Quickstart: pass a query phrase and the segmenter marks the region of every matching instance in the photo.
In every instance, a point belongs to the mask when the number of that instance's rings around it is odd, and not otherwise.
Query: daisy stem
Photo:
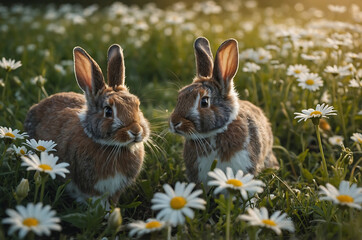
[[[8,145],[5,140],[4,146],[4,150],[0,160],[0,169],[2,167],[3,163],[3,161],[5,157],[9,143]]]
[[[8,83],[8,74],[9,74],[7,70],[5,77],[5,81],[4,84],[5,84],[3,89],[2,96],[2,102],[5,102],[6,97],[5,96],[6,89],[8,86],[7,87]]]
[[[229,196],[227,202],[226,224],[226,240],[230,240],[230,216],[232,201],[232,197],[233,197],[231,192],[229,192]]]
[[[320,134],[319,128],[319,124],[315,124],[314,127],[315,125],[316,132],[319,148],[321,155],[322,159],[323,173],[324,176],[322,177],[327,178],[324,180],[328,180],[329,177],[327,168],[326,161],[324,155],[321,139]]]
[[[41,203],[43,200],[45,186],[45,184],[48,178],[48,175],[43,176],[45,175],[42,176],[41,186],[40,199],[39,199]]]
[[[257,88],[256,79],[253,73],[252,75],[253,90],[254,92],[254,103],[257,105],[259,105],[258,101],[258,97]]]
[[[340,116],[342,128],[344,136],[347,141],[348,138],[347,133],[345,125],[343,110],[343,108],[341,99],[339,95],[337,95],[338,107],[338,111],[339,109],[338,115]]]
[[[169,225],[167,229],[167,240],[171,240],[171,225]]]

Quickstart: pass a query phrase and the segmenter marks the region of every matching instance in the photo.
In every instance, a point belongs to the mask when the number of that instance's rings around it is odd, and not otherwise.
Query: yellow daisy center
[[[230,184],[234,186],[235,187],[240,187],[244,184],[239,180],[235,179],[230,179],[225,182],[228,184]]]
[[[150,229],[161,227],[161,223],[157,221],[152,221],[148,222],[145,226],[145,228]]]
[[[295,68],[294,73],[299,74],[302,72],[298,69],[296,69]]]
[[[259,60],[263,60],[265,57],[261,55],[260,57],[259,55]]]
[[[179,209],[183,208],[186,204],[187,202],[185,198],[183,197],[177,196],[179,197],[175,197],[171,199],[170,204],[173,209]]]
[[[40,164],[39,167],[40,168],[44,170],[44,171],[48,170],[52,170],[52,167],[50,165],[44,164]]]
[[[6,137],[15,138],[15,135],[9,132],[5,133],[5,135]]]
[[[345,195],[340,195],[336,197],[340,202],[345,203],[350,203],[354,202],[354,200],[351,196]]]
[[[314,111],[310,113],[310,116],[317,115],[322,115],[322,112],[318,111]]]
[[[314,85],[314,80],[312,79],[308,79],[308,81],[307,79],[305,83],[308,85]]]
[[[262,220],[263,223],[270,226],[277,226],[277,225],[273,220],[267,219]]]
[[[36,218],[27,218],[23,220],[23,224],[28,227],[31,227],[36,226],[40,223],[39,222]]]
[[[46,148],[40,145],[36,147],[38,150],[43,152],[47,149]]]
[[[23,149],[19,149],[21,150],[19,151],[21,155],[25,155],[25,151]]]

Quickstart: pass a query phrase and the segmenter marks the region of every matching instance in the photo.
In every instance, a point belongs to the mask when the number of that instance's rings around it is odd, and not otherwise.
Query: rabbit
[[[273,134],[268,120],[261,109],[250,102],[238,99],[238,95],[233,86],[233,79],[238,69],[239,62],[238,53],[238,44],[236,40],[230,39],[223,42],[217,50],[214,63],[209,41],[205,38],[199,37],[194,43],[197,73],[191,84],[184,87],[179,91],[176,105],[169,119],[170,132],[182,135],[185,139],[183,155],[189,180],[206,185],[213,161],[217,160],[216,167],[225,171],[228,166],[235,172],[240,169],[245,173],[257,174],[265,167],[278,168],[279,164],[272,150],[273,142]]]
[[[56,154],[62,162],[69,162],[70,180],[67,189],[77,201],[83,202],[90,197],[100,198],[104,195],[108,196],[105,203],[117,203],[121,193],[125,188],[134,182],[142,167],[144,156],[144,143],[149,138],[150,132],[149,122],[145,118],[139,107],[140,101],[135,95],[131,94],[125,85],[125,68],[122,48],[115,43],[108,50],[108,63],[107,70],[108,84],[106,84],[100,67],[86,51],[80,47],[75,47],[73,51],[75,75],[79,86],[85,94],[70,92],[57,93],[32,106],[28,112],[25,121],[24,126],[30,137],[35,139],[52,140],[56,143]]]

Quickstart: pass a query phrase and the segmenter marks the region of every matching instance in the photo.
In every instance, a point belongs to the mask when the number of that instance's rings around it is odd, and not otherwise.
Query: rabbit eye
[[[200,104],[201,108],[205,108],[209,107],[209,97],[206,96],[202,98],[200,102]]]
[[[111,117],[112,117],[113,111],[111,107],[107,106],[104,108],[104,116],[108,118]]]

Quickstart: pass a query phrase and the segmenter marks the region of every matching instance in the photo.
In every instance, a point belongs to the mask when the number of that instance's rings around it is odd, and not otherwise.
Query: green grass
[[[275,138],[274,151],[281,165],[278,171],[265,170],[258,176],[266,185],[264,192],[257,196],[256,207],[266,206],[270,213],[280,209],[292,219],[296,229],[295,233],[283,232],[282,238],[266,228],[258,232],[260,239],[278,238],[319,239],[357,239],[361,237],[362,215],[360,210],[341,207],[328,201],[319,201],[318,187],[328,182],[337,187],[343,179],[361,186],[361,144],[351,140],[352,133],[361,132],[361,86],[354,88],[348,86],[351,78],[361,78],[362,60],[361,55],[351,60],[356,69],[352,76],[335,77],[324,72],[325,66],[347,66],[346,53],[362,53],[361,24],[354,19],[349,7],[345,14],[332,13],[326,9],[317,10],[307,8],[298,12],[292,7],[261,8],[249,9],[242,6],[234,12],[227,11],[223,4],[221,13],[209,14],[199,12],[190,6],[180,10],[167,9],[161,10],[149,5],[142,8],[122,7],[127,13],[115,15],[116,6],[97,9],[90,16],[84,15],[84,8],[75,5],[52,10],[50,6],[0,8],[0,57],[21,61],[22,67],[8,73],[0,68],[0,79],[7,80],[5,95],[0,101],[0,126],[23,130],[23,122],[30,106],[49,95],[64,91],[81,92],[76,83],[72,64],[72,49],[76,46],[81,46],[96,60],[105,74],[106,70],[106,51],[111,44],[118,43],[124,50],[126,70],[126,83],[132,93],[140,97],[142,110],[152,126],[154,147],[148,147],[143,169],[136,183],[123,194],[117,206],[121,208],[123,226],[117,234],[121,239],[128,236],[127,224],[136,220],[144,220],[157,214],[151,210],[151,200],[155,192],[163,192],[162,185],[167,183],[173,186],[177,181],[187,181],[182,155],[183,138],[167,132],[167,120],[176,103],[178,88],[190,84],[195,74],[193,42],[199,35],[209,38],[214,53],[219,45],[228,38],[235,38],[239,43],[240,53],[248,48],[264,48],[269,44],[283,50],[269,50],[273,60],[261,65],[261,70],[253,75],[241,70],[246,61],[242,60],[234,82],[241,99],[249,100],[262,108],[270,120]],[[105,212],[95,204],[88,206],[77,204],[63,191],[64,182],[48,180],[43,203],[51,205],[61,219],[62,231],[52,233],[53,239],[66,239],[73,237],[80,239],[99,238],[106,228]],[[196,212],[194,219],[187,219],[184,226],[173,229],[173,234],[183,239],[221,239],[225,236],[224,227],[226,219],[226,200],[221,196],[204,193],[202,197],[207,201],[206,210]],[[8,145],[0,139],[0,154],[4,153],[0,174],[0,204],[0,219],[7,217],[5,210],[17,206],[13,193],[22,178],[29,179],[31,192],[21,203],[33,202],[35,185],[33,172],[27,172],[24,167],[19,167],[20,158],[6,152]],[[313,108],[322,101],[324,93],[330,94],[330,104],[338,111],[338,115],[328,118],[329,130],[322,130],[321,137],[329,175],[329,180],[322,177],[322,160],[314,127],[311,121],[297,123],[294,119],[294,112],[300,112],[304,109]],[[294,77],[286,75],[288,65],[305,64],[311,71],[320,74],[324,85],[314,93],[302,89]],[[235,218],[246,211],[240,201],[234,201],[231,211],[231,236],[236,239],[252,236],[258,230]],[[352,43],[335,49],[324,46],[327,38],[338,38],[338,34],[351,34]],[[313,46],[306,48],[296,47],[302,42],[277,36],[286,28],[295,29],[301,40],[313,42]],[[304,60],[302,54],[316,55],[315,51],[321,51],[325,57],[316,62]],[[333,145],[327,139],[336,134],[344,137],[344,147]],[[43,89],[32,83],[31,79],[39,75],[47,78]],[[84,18],[85,24],[77,24],[69,20],[71,12]],[[8,237],[16,239],[17,235],[7,236],[8,225],[1,224],[0,229],[0,238]],[[167,20],[171,14],[185,18],[179,24]],[[57,64],[64,68],[64,74],[54,69]],[[167,236],[165,231],[153,237]],[[341,41],[345,41],[350,36],[342,35]],[[19,147],[23,142],[18,140],[14,143]],[[0,94],[5,87],[0,84]],[[111,237],[111,233],[106,232],[104,236]]]

